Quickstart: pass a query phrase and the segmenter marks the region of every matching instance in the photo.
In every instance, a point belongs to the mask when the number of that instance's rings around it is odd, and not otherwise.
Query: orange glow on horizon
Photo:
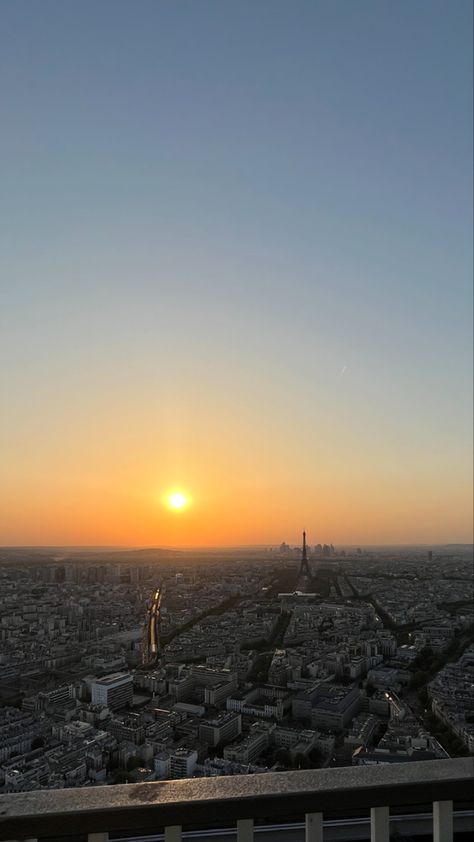
[[[462,453],[435,451],[428,436],[422,447],[407,447],[402,466],[398,449],[362,430],[358,432],[357,448],[351,438],[345,440],[337,419],[299,419],[296,436],[289,420],[274,415],[271,407],[261,417],[244,406],[220,407],[208,415],[200,397],[185,413],[174,412],[168,423],[160,426],[158,414],[143,414],[141,408],[122,397],[122,414],[105,407],[89,427],[80,416],[77,420],[67,404],[60,408],[54,425],[26,417],[21,461],[12,454],[3,462],[4,482],[0,494],[0,546],[38,546],[216,547],[299,542],[303,524],[307,529],[309,543],[348,545],[471,542],[472,489]],[[187,501],[174,507],[167,502],[174,493]],[[36,446],[41,433],[42,448]]]
[[[289,486],[246,487],[241,483],[231,486],[196,490],[191,506],[186,494],[186,503],[158,505],[154,494],[109,488],[105,494],[102,489],[48,489],[48,494],[37,493],[20,507],[19,496],[10,494],[10,531],[3,539],[4,545],[97,546],[176,547],[225,546],[290,543],[299,541],[302,524],[306,525],[309,544],[330,542],[336,545],[351,544],[444,543],[454,539],[470,542],[464,528],[469,513],[464,489],[451,490],[452,509],[446,512],[442,490],[411,488],[401,501],[395,490],[385,487],[380,495],[378,485],[361,489],[352,481],[343,489],[328,481],[323,488],[312,487],[308,482]]]

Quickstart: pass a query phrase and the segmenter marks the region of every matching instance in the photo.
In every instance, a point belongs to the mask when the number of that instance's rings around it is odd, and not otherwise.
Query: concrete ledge
[[[209,826],[216,823],[227,824],[243,818],[281,818],[313,812],[339,813],[381,806],[405,806],[449,800],[467,802],[472,801],[474,778],[474,757],[367,767],[350,767],[294,772],[157,782],[152,783],[45,791],[0,795],[0,840],[24,836],[59,835],[64,838],[77,833],[125,830],[148,830],[176,824]]]

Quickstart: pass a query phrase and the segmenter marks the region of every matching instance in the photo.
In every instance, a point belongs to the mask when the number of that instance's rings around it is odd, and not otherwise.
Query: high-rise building
[[[133,677],[128,673],[114,673],[98,679],[91,683],[91,698],[92,704],[104,705],[112,709],[117,709],[123,707],[132,701],[133,693]]]
[[[185,747],[180,747],[171,755],[170,762],[170,770],[172,778],[187,778],[192,777],[198,758],[197,751],[189,749]]]

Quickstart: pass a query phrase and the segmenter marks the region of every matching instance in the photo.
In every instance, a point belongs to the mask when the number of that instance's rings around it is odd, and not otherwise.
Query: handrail
[[[41,791],[0,795],[0,840],[29,836],[58,835],[65,838],[78,832],[89,833],[95,832],[156,829],[163,826],[195,824],[205,826],[219,822],[227,823],[243,819],[283,818],[291,815],[321,812],[337,813],[379,807],[424,804],[436,801],[471,801],[474,776],[474,758],[453,759],[361,767],[350,767],[241,776],[191,779],[115,786]]]

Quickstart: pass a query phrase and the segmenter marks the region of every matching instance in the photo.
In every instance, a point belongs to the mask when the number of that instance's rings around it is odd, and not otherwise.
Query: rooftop
[[[132,676],[128,673],[120,672],[116,672],[100,678],[95,679],[93,683],[108,686],[124,680],[132,680]]]

